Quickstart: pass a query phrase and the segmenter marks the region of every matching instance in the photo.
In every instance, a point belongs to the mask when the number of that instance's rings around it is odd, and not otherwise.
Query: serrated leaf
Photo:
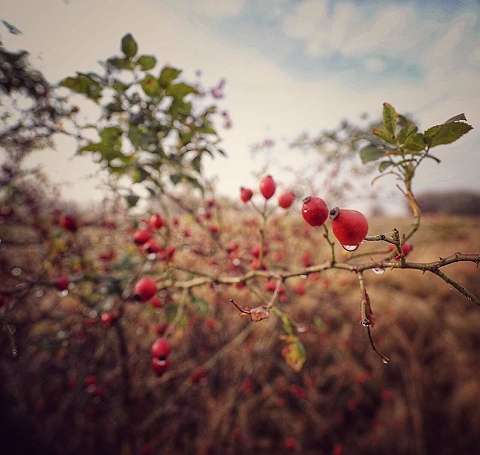
[[[129,33],[125,35],[124,36],[121,41],[121,48],[122,52],[127,56],[125,57],[131,58],[135,56],[137,52],[138,48],[138,46],[135,40],[132,35],[132,34]]]
[[[159,83],[157,79],[151,75],[146,75],[146,76],[141,82],[141,86],[144,92],[147,96],[154,97],[160,96],[161,92],[161,89]]]
[[[159,82],[161,87],[165,88],[174,80],[181,74],[181,70],[171,67],[164,67],[161,72],[159,78]]]
[[[466,123],[462,122],[452,122],[434,126],[425,131],[424,135],[430,147],[435,147],[435,146],[448,144],[454,142],[473,128],[472,126]]]
[[[364,146],[360,151],[360,157],[362,161],[363,165],[370,162],[375,161],[381,157],[384,156],[385,151],[383,148],[371,144]]]
[[[378,137],[385,142],[392,144],[394,143],[394,137],[391,133],[384,129],[375,129],[373,130],[373,134]]]
[[[467,120],[464,113],[462,113],[452,117],[443,123],[451,123],[459,121],[467,121]]]
[[[418,130],[417,126],[413,124],[408,125],[401,128],[397,135],[397,142],[400,144],[404,144],[406,138],[412,134],[416,133]]]
[[[397,120],[397,114],[393,106],[388,103],[383,103],[383,126],[386,131],[392,136],[394,136],[396,128]]]
[[[137,62],[141,67],[143,71],[147,71],[153,69],[155,66],[157,62],[155,57],[151,55],[143,55],[138,58]]]
[[[409,118],[402,114],[398,114],[397,112],[397,125],[401,126],[402,127],[415,126],[414,124]]]

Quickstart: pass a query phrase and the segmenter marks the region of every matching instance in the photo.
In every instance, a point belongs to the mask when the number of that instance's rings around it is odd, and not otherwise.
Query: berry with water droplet
[[[171,351],[171,346],[169,342],[164,338],[160,337],[155,340],[151,347],[151,353],[154,358],[157,358],[161,360],[165,360],[169,355]]]
[[[169,368],[170,363],[169,359],[162,360],[157,358],[153,358],[151,363],[152,367],[152,368],[157,375],[160,376]]]
[[[69,278],[65,276],[61,276],[63,277],[59,277],[56,283],[56,287],[59,291],[63,291],[68,290],[70,282]]]
[[[330,211],[329,217],[332,221],[332,229],[335,236],[346,250],[351,251],[355,250],[364,239],[368,232],[368,222],[365,216],[360,211],[345,209],[340,209],[336,207]]]
[[[276,189],[276,185],[271,175],[266,175],[260,182],[260,191],[266,200],[270,199],[274,194]]]
[[[328,217],[328,208],[326,204],[321,198],[308,196],[303,200],[302,211],[303,218],[312,226],[317,227],[323,225]]]

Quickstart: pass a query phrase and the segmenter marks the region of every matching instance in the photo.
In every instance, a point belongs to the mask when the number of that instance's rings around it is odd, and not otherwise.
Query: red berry
[[[261,248],[260,244],[256,244],[251,250],[252,255],[256,258],[259,258],[260,256],[260,252]],[[268,246],[265,242],[263,245],[263,256],[265,256],[268,254],[269,250]]]
[[[157,358],[153,358],[151,363],[152,367],[152,368],[157,375],[160,376],[169,368],[170,363],[169,359],[167,359],[161,360]]]
[[[149,222],[149,226],[153,229],[159,229],[163,227],[165,223],[163,218],[158,214],[153,214],[155,215],[152,215]]]
[[[272,177],[273,176],[267,175],[260,182],[260,190],[265,199],[270,199],[274,194],[276,189],[276,185]]]
[[[135,232],[133,237],[134,241],[137,245],[142,245],[144,244],[151,239],[152,235],[150,231],[145,229],[140,229]]]
[[[162,359],[166,359],[170,353],[171,351],[171,347],[169,342],[164,338],[159,337],[155,340],[151,347],[151,353],[154,358]]]
[[[204,366],[200,366],[194,370],[190,376],[190,381],[193,383],[203,383],[207,381],[207,371],[205,367]]]
[[[293,192],[289,191],[279,196],[278,202],[280,207],[285,209],[289,208],[292,204],[294,200],[295,196]]]
[[[150,304],[155,308],[161,308],[163,307],[163,303],[158,296],[153,296],[150,301]]]
[[[59,291],[63,291],[68,290],[70,282],[68,277],[64,276],[63,276],[57,279],[56,286]]]
[[[134,288],[134,298],[139,301],[143,303],[147,301],[152,298],[155,294],[157,290],[157,286],[155,281],[148,278],[144,278],[139,280],[136,284]]]
[[[78,228],[77,220],[74,217],[67,215],[61,217],[60,222],[61,227],[66,230],[72,232],[76,232]]]
[[[315,227],[323,225],[328,217],[328,208],[325,202],[321,199],[317,197],[312,197],[308,196],[303,200],[302,213],[303,217],[310,225]]]
[[[412,246],[409,242],[405,242],[401,247],[403,254],[406,257],[410,252],[413,248],[413,244]],[[392,251],[396,250],[396,249],[395,245],[391,244],[390,243],[389,250]],[[399,260],[400,259],[400,255],[398,253],[394,258],[395,260]]]
[[[330,217],[332,221],[332,228],[335,236],[346,250],[351,251],[357,248],[366,236],[368,232],[368,222],[366,218],[362,213],[355,210],[341,209],[336,207],[330,211]]]
[[[241,187],[240,190],[240,194],[241,200],[245,203],[246,203],[251,199],[253,195],[253,191],[251,189],[243,187]]]
[[[153,240],[149,240],[143,244],[143,249],[149,254],[162,252],[162,248]]]
[[[109,327],[115,319],[115,315],[111,312],[104,312],[106,313],[102,313],[101,318],[103,324],[107,327]]]

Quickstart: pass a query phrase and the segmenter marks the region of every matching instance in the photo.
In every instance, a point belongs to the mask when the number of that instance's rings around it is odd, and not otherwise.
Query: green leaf
[[[388,143],[393,144],[394,142],[394,135],[385,129],[374,129],[373,132],[374,136],[375,135],[384,141]]]
[[[450,123],[460,121],[467,121],[467,120],[464,113],[462,113],[452,117],[443,123]]]
[[[417,132],[418,130],[417,126],[413,124],[409,124],[401,128],[397,135],[397,142],[400,144],[404,144],[404,143],[408,136]]]
[[[170,175],[170,179],[174,185],[177,185],[182,179],[183,175],[179,173],[175,173]]]
[[[161,89],[159,83],[157,79],[151,75],[146,75],[146,77],[141,81],[141,85],[143,90],[147,96],[154,97],[158,97],[161,93]]]
[[[155,57],[151,55],[143,55],[138,58],[137,63],[141,66],[143,71],[147,71],[153,69],[155,66],[157,62]]]
[[[122,134],[123,133],[121,129],[117,127],[105,127],[99,134],[102,139],[102,143],[103,142],[108,145],[115,145]]]
[[[196,310],[199,315],[204,316],[208,313],[209,309],[209,305],[207,301],[194,295],[193,292],[190,292],[190,298]]]
[[[379,172],[383,173],[386,169],[394,165],[394,162],[390,161],[381,161],[379,165]]]
[[[69,89],[77,93],[86,95],[89,98],[97,102],[100,98],[102,93],[102,87],[97,79],[102,79],[91,75],[82,73],[77,73],[77,77],[68,77],[61,81],[60,85]]]
[[[130,208],[135,207],[138,202],[140,198],[140,197],[132,193],[126,197],[127,202]]]
[[[125,57],[131,58],[135,56],[137,52],[138,48],[138,46],[132,35],[132,34],[129,33],[125,35],[124,36],[121,41],[121,48],[122,52],[127,56]]]
[[[408,136],[405,141],[404,144],[405,149],[406,149],[410,151],[421,151],[425,149],[426,143],[423,134],[417,133],[413,133]]]
[[[397,122],[397,114],[394,108],[388,103],[383,103],[383,126],[385,130],[393,136],[394,136]]]
[[[140,183],[147,179],[150,175],[143,167],[139,166],[134,169],[134,170],[132,179],[133,183]]]
[[[130,69],[132,68],[131,63],[127,58],[113,57],[107,60],[107,64],[115,68],[120,69]]]
[[[363,164],[374,161],[382,157],[385,153],[385,149],[370,144],[365,146],[360,150],[360,157],[362,161]]]
[[[443,145],[451,143],[455,141],[472,129],[473,127],[467,123],[454,121],[450,123],[446,123],[439,125],[434,126],[425,131],[424,135],[430,147],[434,147],[439,145]]]
[[[190,85],[185,83],[178,83],[176,84],[172,84],[167,88],[167,92],[165,93],[169,96],[172,96],[177,99],[182,99],[187,95],[191,93],[198,93],[197,89]]]
[[[181,74],[181,70],[171,67],[164,67],[161,72],[159,78],[159,82],[161,87],[165,88],[174,80]]]

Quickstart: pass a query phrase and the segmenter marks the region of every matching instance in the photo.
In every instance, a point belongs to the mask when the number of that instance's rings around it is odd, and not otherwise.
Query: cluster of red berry
[[[261,193],[265,200],[268,200],[272,198],[276,191],[276,184],[274,180],[270,174],[261,179],[259,187]],[[278,200],[278,204],[281,208],[288,209],[292,205],[295,198],[295,195],[293,191],[286,191],[279,196]],[[242,187],[240,189],[240,198],[245,204],[249,202],[252,198],[254,193],[250,188]]]

